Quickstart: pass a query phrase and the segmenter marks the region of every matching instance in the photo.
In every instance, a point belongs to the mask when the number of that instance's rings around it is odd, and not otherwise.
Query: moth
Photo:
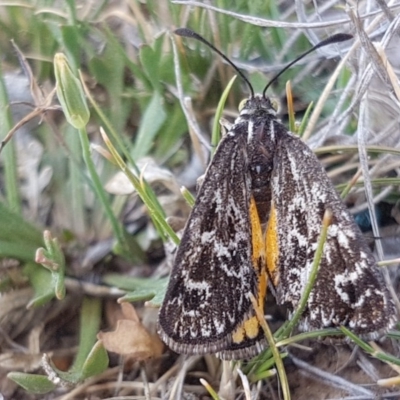
[[[249,358],[259,353],[267,344],[251,303],[250,295],[254,296],[263,311],[267,288],[272,291],[278,304],[287,304],[296,309],[309,278],[325,210],[330,209],[332,216],[316,280],[300,323],[300,330],[311,330],[343,326],[347,327],[356,334],[369,339],[378,338],[396,323],[396,312],[381,272],[358,227],[339,196],[319,161],[310,148],[282,124],[271,101],[264,93],[255,95],[249,82],[233,63],[200,36],[187,29],[177,29],[177,35],[193,37],[206,43],[228,61],[241,75],[250,87],[251,95],[242,108],[238,117],[220,142],[212,160],[207,169],[193,208],[188,220],[176,255],[164,301],[159,312],[158,331],[163,341],[174,351],[185,354],[202,354],[215,353],[223,359],[238,359]],[[349,38],[346,34],[343,38],[331,38],[312,48]]]

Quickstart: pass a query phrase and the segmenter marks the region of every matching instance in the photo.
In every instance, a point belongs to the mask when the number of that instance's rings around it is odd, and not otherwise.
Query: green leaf
[[[46,376],[40,375],[17,372],[10,372],[7,377],[22,387],[30,393],[37,394],[45,394],[55,389],[56,388],[55,384],[50,381]]]
[[[31,262],[25,266],[23,272],[28,278],[30,283],[34,289],[34,296],[27,306],[28,308],[35,307],[45,304],[50,300],[55,297],[60,300],[64,298],[65,294],[65,287],[64,283],[65,273],[65,262],[63,253],[57,239],[52,237],[49,231],[44,231],[45,248],[40,247],[36,252],[36,259],[40,264]]]
[[[160,91],[160,66],[162,58],[164,57],[163,52],[164,34],[154,41],[153,46],[144,45],[140,48],[139,57],[144,71],[148,77],[155,91]]]
[[[35,261],[34,259],[36,248],[34,248],[32,243],[24,243],[12,242],[0,240],[0,258],[12,258],[27,262]]]
[[[8,147],[4,149],[2,156],[2,192],[6,197],[6,203],[16,212],[20,214],[22,210],[21,203],[21,197],[19,185],[19,178],[16,147],[14,143],[10,143]],[[14,121],[9,103],[9,98],[2,72],[2,66],[0,66],[0,140],[3,140],[0,144],[0,150],[6,143],[10,138],[9,133],[14,124]]]
[[[103,372],[108,368],[109,360],[107,352],[103,345],[101,341],[98,341],[93,347],[91,351],[87,357],[82,367],[81,374],[81,378],[84,379],[94,376]]]
[[[168,281],[168,278],[157,279],[145,278],[136,278],[128,277],[117,274],[108,274],[103,277],[103,282],[109,285],[115,286],[121,289],[131,291],[122,298],[122,300],[131,302],[148,300],[152,299],[151,304],[155,306],[160,306],[164,297]]]
[[[73,62],[73,68],[79,68],[78,64],[76,64],[80,62],[80,51],[82,42],[81,37],[78,26],[74,25],[61,25],[60,27],[61,39],[63,46],[66,50],[67,55],[69,59]]]
[[[120,301],[134,302],[151,300],[156,295],[156,291],[151,289],[138,289],[131,292],[126,293],[126,295],[121,298],[120,297]]]
[[[131,153],[134,160],[136,160],[146,155],[147,155],[153,144],[154,139],[160,129],[166,118],[166,112],[163,103],[163,98],[159,92],[154,92],[153,96],[144,113],[134,147]]]
[[[161,134],[157,136],[157,146],[155,149],[155,158],[164,158],[166,153],[170,152],[172,149],[176,149],[177,144],[182,137],[187,131],[187,122],[182,111],[182,109],[179,103],[176,103],[168,112],[168,118],[166,118],[163,125],[160,130]]]
[[[36,249],[43,245],[42,234],[38,229],[25,220],[19,215],[10,210],[4,203],[0,202],[0,257],[14,257],[21,260],[28,261],[33,261],[35,256]]]
[[[160,307],[164,299],[168,284],[169,280],[169,278],[165,278],[161,280],[160,281],[158,285],[158,291],[157,289],[156,294],[148,303],[149,305],[153,307]]]
[[[45,304],[55,297],[55,283],[52,277],[52,273],[38,264],[32,262],[25,265],[23,270],[23,274],[27,276],[30,283],[34,290],[34,296],[28,304],[27,308],[37,307]]]
[[[108,35],[108,43],[105,47],[101,55],[95,55],[89,62],[89,67],[91,72],[99,83],[105,87],[108,94],[109,108],[103,110],[111,121],[113,126],[116,131],[121,132],[125,131],[127,119],[129,118],[132,111],[132,97],[126,95],[126,83],[123,78],[126,71],[127,64],[129,63],[126,55],[121,48],[121,44],[114,38],[111,41],[111,35]],[[139,79],[136,74],[134,79]]]
[[[51,272],[52,279],[54,287],[54,291],[56,298],[60,300],[64,298],[65,294],[65,287],[64,283],[65,273],[65,260],[63,252],[57,238],[53,238],[50,231],[45,231],[44,234],[45,248],[39,248],[36,253],[36,261]]]
[[[73,365],[67,372],[59,370],[53,364],[51,367],[56,375],[66,382],[76,384],[91,376],[95,375],[104,371],[108,366],[108,356],[101,341],[97,341],[97,334],[100,328],[101,316],[101,303],[100,299],[92,298],[85,298],[82,305],[80,320],[80,335],[78,352]]]
[[[121,44],[121,43],[112,31],[106,26],[104,33],[109,46],[113,49],[114,53],[114,60],[122,66],[125,66],[130,69],[132,74],[135,78],[135,80],[140,82],[143,86],[145,90],[150,90],[150,85],[147,77],[141,66],[138,60],[132,60],[126,50]],[[105,59],[102,56],[101,59]],[[122,74],[118,74],[121,76]]]
[[[228,96],[233,84],[236,79],[236,75],[232,77],[227,86],[224,90],[222,94],[219,102],[217,107],[216,114],[214,119],[212,133],[212,137],[211,142],[213,147],[216,148],[220,140],[220,119],[222,115],[224,107],[225,107],[226,100]]]
[[[140,50],[139,55],[140,60],[142,64],[144,71],[149,78],[151,83],[159,89],[158,80],[158,60],[156,60],[156,55],[152,47],[148,45],[143,45]]]
[[[80,330],[79,347],[78,352],[71,370],[80,371],[80,376],[82,373],[81,371],[85,363],[90,354],[93,350],[93,346],[97,339],[97,334],[100,328],[101,316],[101,301],[97,298],[86,298],[83,300],[80,317]]]

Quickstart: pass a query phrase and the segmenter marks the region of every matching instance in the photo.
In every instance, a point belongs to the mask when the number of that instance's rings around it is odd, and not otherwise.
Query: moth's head
[[[249,113],[253,114],[258,111],[262,111],[275,116],[278,110],[278,103],[275,99],[271,99],[261,94],[257,94],[249,98],[242,100],[239,106],[239,112],[242,114],[249,114]]]

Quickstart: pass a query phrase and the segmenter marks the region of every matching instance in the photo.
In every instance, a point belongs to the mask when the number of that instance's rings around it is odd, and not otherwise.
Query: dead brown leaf
[[[133,306],[129,303],[122,303],[121,306],[122,317],[117,321],[117,325],[115,330],[111,332],[101,332],[97,335],[98,339],[102,340],[104,345],[107,350],[127,357],[136,361],[142,361],[162,355],[163,345],[159,338],[156,334],[151,335],[141,322]]]

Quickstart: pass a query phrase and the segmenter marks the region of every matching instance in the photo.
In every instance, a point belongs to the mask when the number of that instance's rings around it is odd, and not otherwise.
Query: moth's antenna
[[[341,33],[330,36],[316,45],[299,56],[294,60],[284,67],[278,74],[273,77],[265,87],[262,94],[264,98],[267,90],[279,77],[293,65],[306,56],[317,49],[323,47],[327,45],[344,41],[354,38],[350,34]],[[180,36],[192,38],[196,39],[205,44],[214,51],[218,54],[227,62],[233,67],[245,82],[250,89],[251,97],[254,97],[254,90],[250,82],[243,73],[231,60],[212,44],[204,38],[195,32],[187,28],[179,28],[174,31],[174,33]]]
[[[239,68],[226,56],[218,49],[216,47],[201,36],[193,31],[187,28],[179,28],[174,31],[174,33],[180,36],[192,38],[196,39],[205,44],[214,51],[218,54],[227,62],[233,67],[249,87],[251,95],[251,97],[254,97],[254,91],[252,86],[250,82]]]
[[[331,36],[317,44],[313,47],[307,51],[302,54],[283,68],[280,72],[271,79],[264,89],[262,94],[264,98],[266,93],[266,92],[269,87],[287,70],[293,65],[303,58],[307,55],[319,48],[323,47],[327,45],[344,41],[345,41],[350,39],[354,37],[350,34],[340,33]]]

